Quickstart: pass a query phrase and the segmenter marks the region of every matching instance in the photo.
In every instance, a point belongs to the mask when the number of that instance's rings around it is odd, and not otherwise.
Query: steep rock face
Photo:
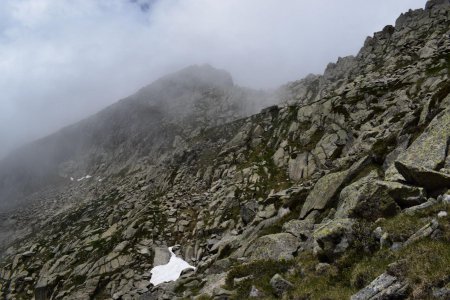
[[[414,159],[415,167],[428,167],[426,151],[438,149],[441,161],[431,172],[445,174],[450,155],[440,147],[447,143],[445,131],[439,131],[439,137],[433,140],[439,147],[415,147],[434,133],[435,123],[448,117],[450,63],[449,59],[450,5],[445,1],[430,1],[425,10],[411,11],[399,17],[395,26],[388,26],[367,40],[357,56],[343,59],[329,66],[324,74],[286,85],[282,89],[289,105],[268,107],[257,114],[221,125],[196,130],[198,125],[177,117],[173,124],[191,130],[168,149],[161,147],[155,152],[139,135],[133,148],[138,153],[141,148],[162,159],[148,164],[127,155],[128,168],[118,173],[108,171],[116,168],[116,161],[92,174],[104,180],[67,181],[62,190],[39,191],[33,196],[46,198],[35,205],[4,218],[5,223],[20,220],[29,225],[31,213],[39,219],[34,232],[5,251],[0,270],[0,297],[69,298],[160,299],[192,298],[202,294],[221,299],[242,299],[257,295],[309,298],[355,299],[397,297],[428,298],[434,290],[445,291],[449,284],[449,262],[448,191],[431,187],[411,178],[391,178],[386,170],[402,163],[402,154],[411,151],[419,154]],[[156,253],[175,244],[181,245],[178,255],[197,267],[196,272],[188,272],[175,282],[152,286],[149,280]],[[58,203],[67,198],[76,203],[51,218],[43,212],[49,200]],[[274,283],[281,278],[293,284],[282,291]],[[228,85],[229,81],[221,72],[219,76],[220,85]],[[130,119],[118,113],[112,119]],[[134,139],[124,138],[124,144]]]
[[[448,154],[448,150],[450,143],[450,114],[447,110],[436,116],[432,121],[425,132],[421,134],[407,150],[400,154],[397,160],[410,165],[419,165],[425,168],[438,171],[444,167],[446,158]],[[390,180],[402,179],[400,175],[393,164],[386,172],[387,176]]]

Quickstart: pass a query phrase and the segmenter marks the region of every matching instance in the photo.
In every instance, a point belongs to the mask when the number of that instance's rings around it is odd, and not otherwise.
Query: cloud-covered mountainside
[[[339,1],[321,0],[285,0],[281,6],[279,0],[230,0],[226,1],[192,0],[1,0],[0,5],[0,120],[0,158],[23,144],[48,135],[63,127],[76,122],[129,95],[139,88],[165,75],[190,65],[207,63],[230,72],[237,84],[254,88],[273,88],[311,73],[321,72],[326,64],[340,56],[356,53],[360,46],[361,40],[385,24],[391,24],[402,11],[423,6],[423,0],[381,0],[375,1],[343,0]]]
[[[146,164],[156,165],[183,143],[186,138],[202,129],[219,125],[256,112],[273,99],[269,94],[235,86],[229,73],[205,65],[189,67],[160,79],[138,91],[137,93],[78,123],[26,146],[13,153],[0,163],[0,207],[12,207],[26,201],[26,197],[38,190],[50,186],[64,188],[71,178],[77,178],[87,174],[101,173],[105,176],[118,172],[129,163],[145,160]]]
[[[0,163],[1,204],[9,207],[6,213],[0,213],[0,297],[11,299],[245,299],[448,299],[450,294],[450,80],[450,0],[432,0],[422,9],[409,11],[401,15],[393,26],[387,26],[367,39],[357,56],[343,58],[329,65],[323,74],[288,83],[272,95],[236,86],[228,73],[206,65],[189,67],[155,82],[93,116],[19,150]],[[160,283],[161,273],[151,271],[169,268],[172,281]],[[196,267],[186,269],[178,276],[180,265]]]

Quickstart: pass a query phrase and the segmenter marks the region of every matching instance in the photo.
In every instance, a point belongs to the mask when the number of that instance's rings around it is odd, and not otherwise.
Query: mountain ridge
[[[117,148],[126,143],[145,144],[148,139],[154,144],[161,143],[150,150],[136,149],[135,153],[129,151],[128,155],[142,155],[142,152],[156,152],[159,147],[170,147],[171,141],[158,140],[158,134],[178,135],[183,133],[182,126],[199,127],[212,126],[256,112],[257,108],[265,103],[263,97],[268,97],[265,93],[242,88],[235,86],[230,75],[224,71],[215,69],[208,65],[191,66],[164,77],[142,88],[134,94],[77,123],[68,126],[53,134],[19,149],[0,162],[1,166],[0,183],[4,183],[0,190],[7,190],[7,186],[19,185],[17,189],[35,191],[35,187],[45,186],[47,181],[53,184],[94,171],[86,169],[91,163],[87,162],[83,168],[83,161],[103,158],[79,158],[84,154],[91,152],[93,156],[107,156],[111,153],[114,159],[120,159],[120,154],[114,154]],[[58,170],[58,165],[64,163],[74,165],[76,160],[81,161],[81,170]],[[8,194],[0,196],[0,203],[5,204],[5,199],[14,197],[14,190]],[[19,180],[8,180],[11,173],[18,173]],[[39,181],[27,188],[26,183],[37,179]],[[131,137],[146,131],[148,136]],[[16,198],[23,197],[28,194],[19,194]],[[107,158],[103,163],[107,164],[111,158]],[[18,172],[13,171],[18,164]],[[261,103],[255,102],[258,96]],[[140,137],[143,141],[139,142]]]

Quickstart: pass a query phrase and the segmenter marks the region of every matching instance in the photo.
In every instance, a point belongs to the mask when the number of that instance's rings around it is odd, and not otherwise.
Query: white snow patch
[[[69,180],[74,181],[74,178],[72,177],[69,178],[71,179]]]
[[[77,182],[84,180],[84,179],[88,179],[92,177],[91,175],[87,175],[82,177],[76,180],[79,181]]]
[[[161,283],[166,282],[173,281],[177,280],[180,276],[182,271],[186,269],[197,269],[185,261],[174,254],[172,250],[173,247],[169,247],[169,252],[172,254],[168,263],[164,265],[156,266],[152,269],[150,273],[152,274],[150,281],[155,286]]]

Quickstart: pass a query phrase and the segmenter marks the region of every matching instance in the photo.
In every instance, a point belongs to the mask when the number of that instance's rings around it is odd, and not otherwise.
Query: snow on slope
[[[151,271],[152,276],[149,282],[156,286],[157,285],[164,282],[175,281],[180,277],[182,271],[186,269],[196,269],[181,258],[177,257],[172,250],[173,247],[168,247],[169,251],[171,255],[170,259],[168,263],[164,265],[155,266]]]

